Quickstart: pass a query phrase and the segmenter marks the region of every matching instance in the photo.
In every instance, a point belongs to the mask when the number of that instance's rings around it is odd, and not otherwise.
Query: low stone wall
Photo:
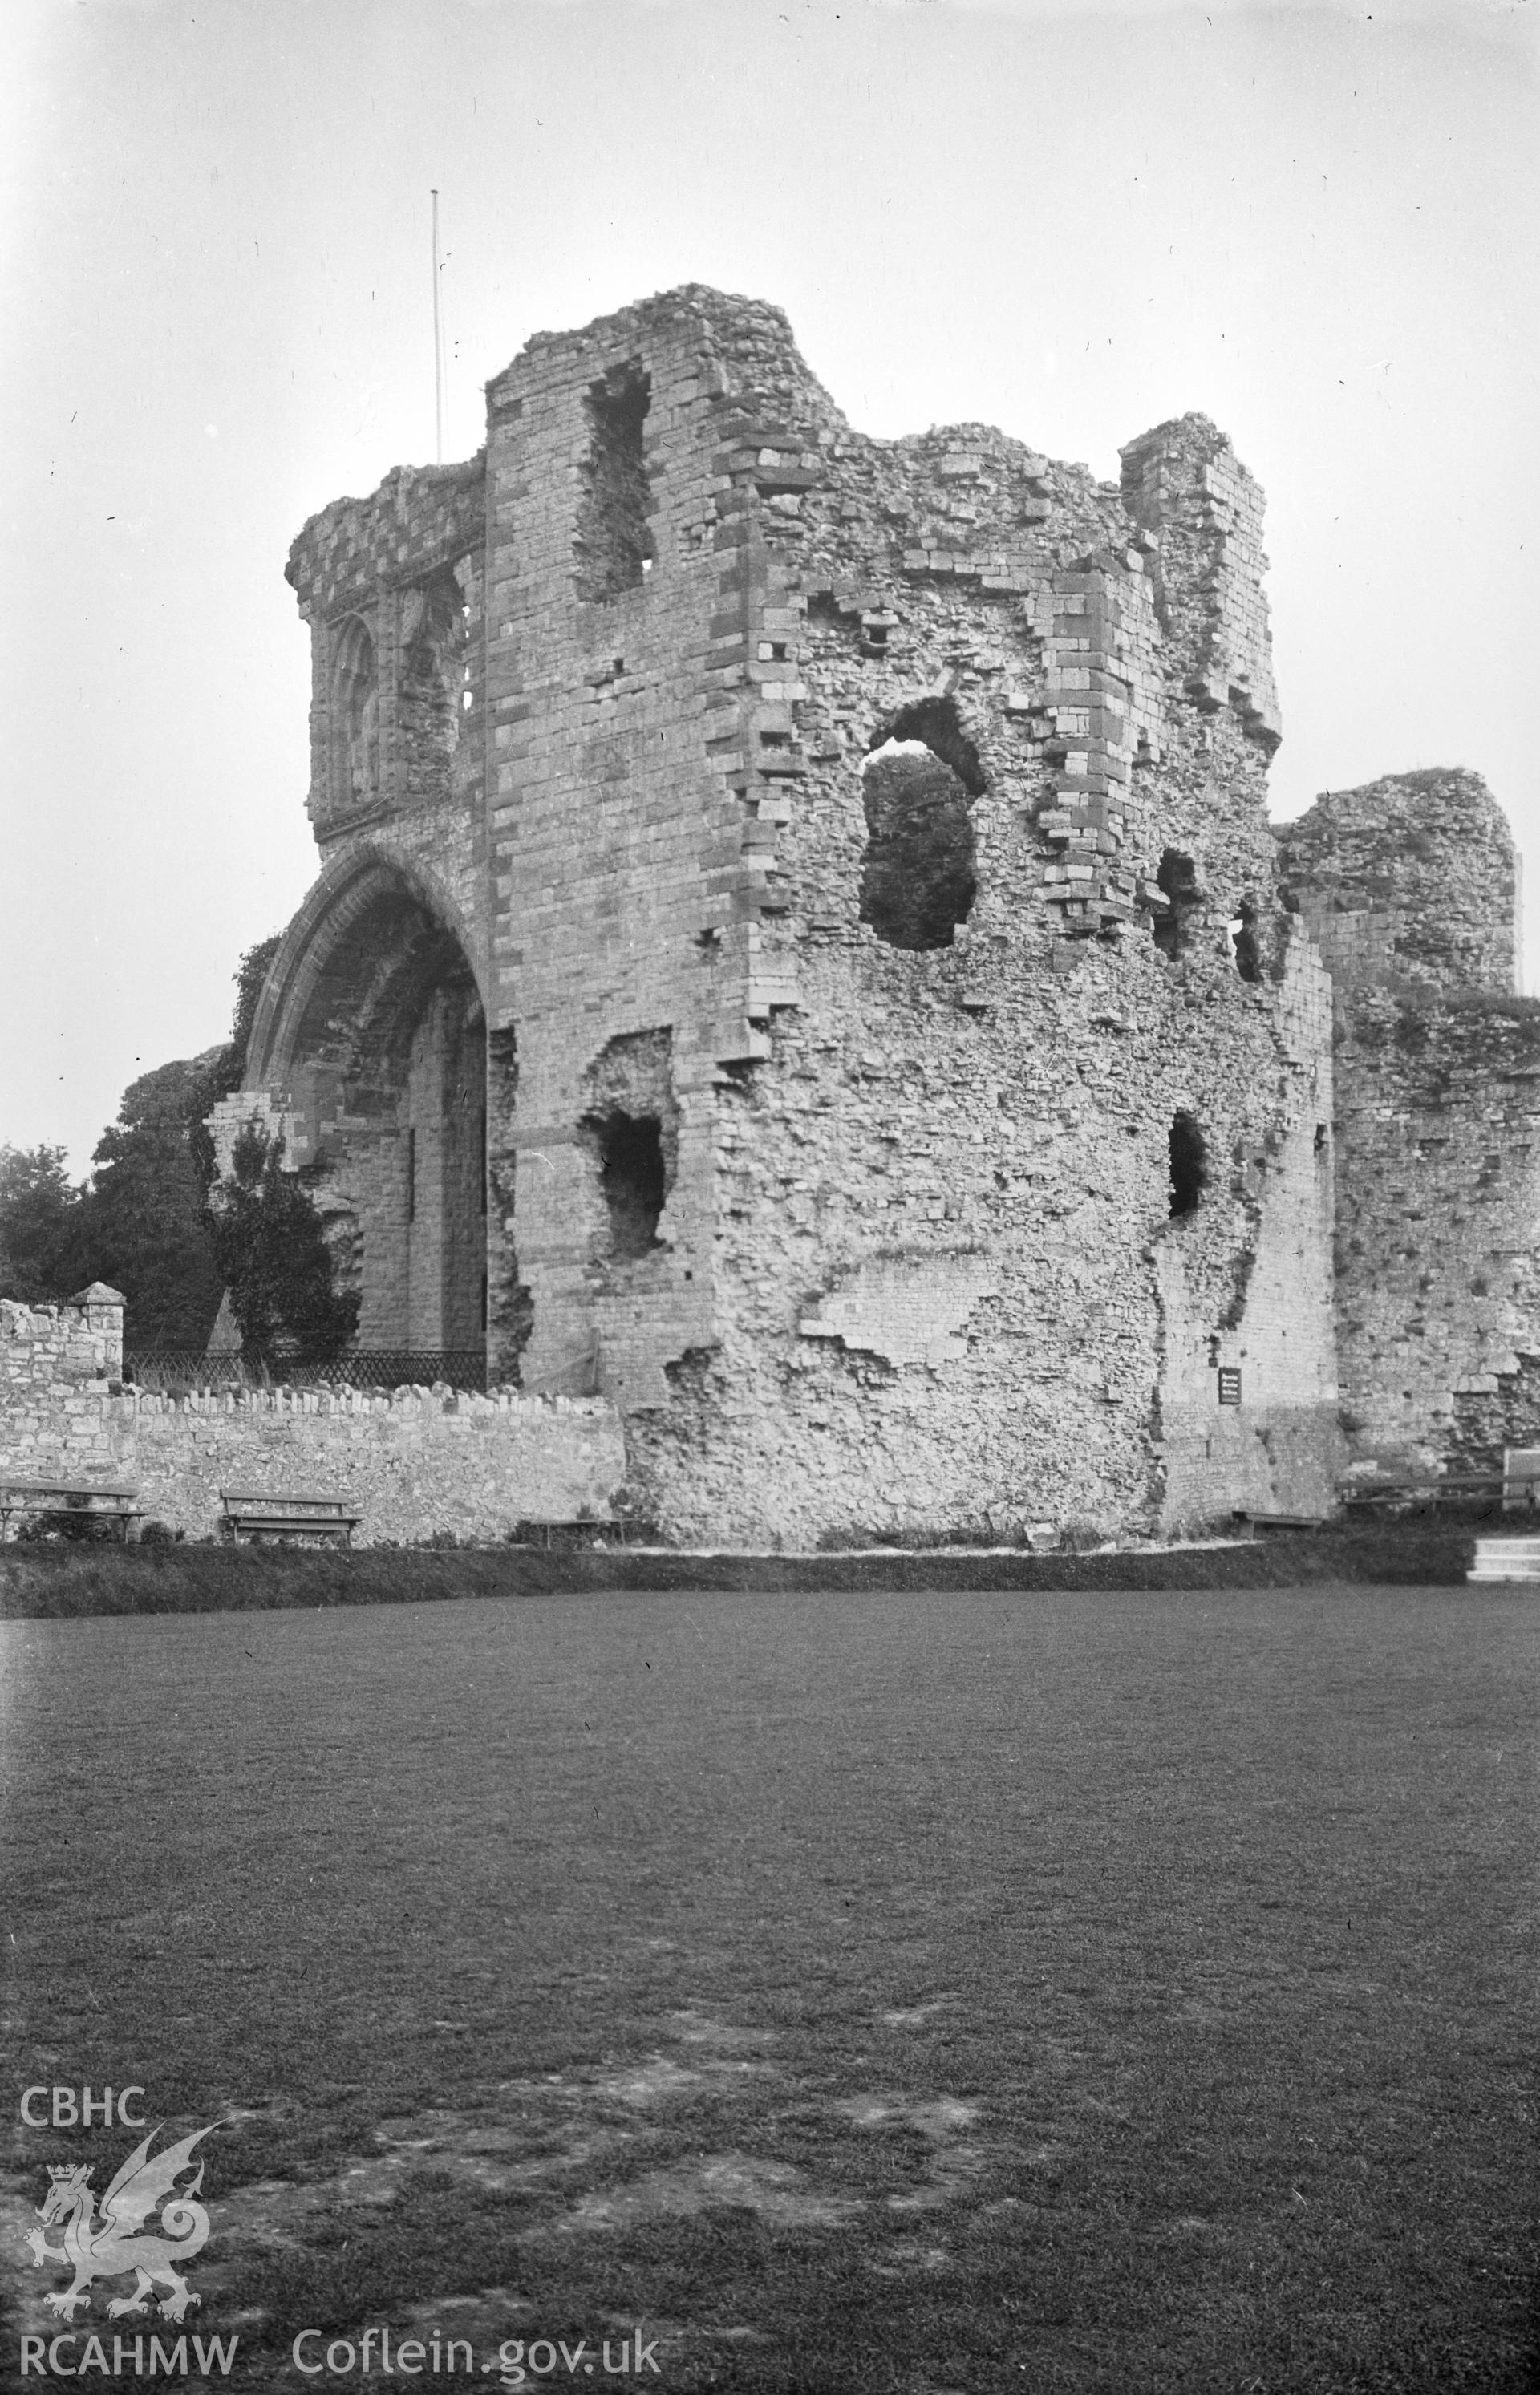
[[[221,1489],[334,1495],[360,1516],[357,1542],[411,1542],[446,1531],[471,1540],[500,1538],[521,1520],[570,1520],[584,1515],[607,1517],[611,1495],[626,1475],[618,1418],[604,1400],[418,1391],[394,1394],[277,1389],[215,1393],[178,1398],[143,1394],[111,1401],[132,1412],[140,1502],[152,1516],[192,1536],[210,1534],[219,1519]]]
[[[211,1536],[220,1520],[222,1489],[335,1495],[360,1517],[357,1542],[411,1542],[446,1531],[467,1539],[498,1540],[522,1520],[604,1519],[627,1467],[619,1418],[604,1399],[438,1391],[224,1390],[177,1397],[127,1389],[120,1382],[122,1299],[99,1286],[64,1307],[0,1303],[0,1476],[137,1485],[147,1515],[192,1537]]]

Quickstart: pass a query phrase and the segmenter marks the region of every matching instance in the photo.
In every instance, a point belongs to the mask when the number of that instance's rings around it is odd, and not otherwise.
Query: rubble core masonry
[[[1342,1467],[1332,1258],[1337,1177],[1332,989],[1311,912],[1283,905],[1265,783],[1277,729],[1256,484],[1212,423],[1186,416],[1131,443],[1115,485],[976,424],[886,442],[856,433],[805,366],[777,310],[693,285],[528,347],[488,386],[485,451],[461,466],[394,471],[370,498],[337,500],[303,528],[287,568],[313,645],[311,809],[323,870],[275,958],[250,1037],[246,1084],[214,1118],[223,1152],[253,1116],[278,1131],[322,1213],[340,1284],[359,1290],[365,1345],[487,1349],[492,1379],[614,1407],[634,1502],[675,1538],[806,1544],[850,1535],[1166,1532],[1249,1510],[1324,1513]]]
[[[1337,1333],[1349,1474],[1488,1474],[1500,1467],[1505,1445],[1530,1446],[1540,1434],[1540,1287],[1535,1241],[1540,1216],[1540,1005],[1517,994],[1520,866],[1503,814],[1478,775],[1440,769],[1393,776],[1358,789],[1328,794],[1278,835],[1285,891],[1331,967],[1335,1009]]]

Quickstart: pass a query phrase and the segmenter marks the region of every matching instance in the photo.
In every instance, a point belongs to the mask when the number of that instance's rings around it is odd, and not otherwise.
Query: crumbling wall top
[[[689,353],[699,366],[702,395],[728,400],[741,395],[762,417],[768,403],[777,404],[804,437],[815,427],[830,439],[849,432],[848,421],[801,357],[786,313],[770,303],[694,284],[656,295],[574,330],[536,334],[487,388],[489,417],[494,421],[527,393],[599,371],[629,351]],[[766,420],[763,430],[772,434],[777,427]]]
[[[295,589],[303,616],[326,619],[350,607],[366,603],[379,589],[404,584],[478,546],[484,538],[485,457],[482,450],[470,459],[441,467],[395,467],[368,498],[339,497],[308,520],[292,545],[285,576]]]
[[[1309,921],[1341,988],[1378,985],[1414,994],[1463,990],[1510,993],[1517,987],[1520,865],[1505,814],[1480,775],[1461,769],[1433,769],[1389,776],[1348,791],[1323,793],[1305,816],[1278,829],[1283,883]]]
[[[1149,549],[1158,614],[1188,695],[1206,710],[1229,706],[1268,756],[1277,748],[1282,733],[1272,669],[1268,612],[1260,586],[1268,562],[1262,549],[1263,493],[1228,439],[1207,417],[1195,412],[1151,429],[1122,449],[1122,491],[1141,544]]]

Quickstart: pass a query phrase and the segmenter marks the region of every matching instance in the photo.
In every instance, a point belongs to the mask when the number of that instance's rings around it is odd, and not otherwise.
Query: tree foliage
[[[64,1146],[44,1145],[28,1151],[0,1145],[0,1295],[27,1303],[56,1302],[61,1280],[68,1277],[70,1234],[81,1194],[68,1180]],[[71,1291],[82,1283],[70,1281]]]
[[[171,1063],[138,1078],[123,1094],[117,1124],[105,1131],[95,1151],[93,1182],[82,1200],[74,1239],[83,1268],[71,1286],[100,1278],[125,1291],[125,1338],[126,1346],[205,1347],[219,1310],[221,1290],[218,1265],[204,1225],[204,1191],[192,1157],[192,1110],[208,1058]]]
[[[92,1176],[77,1188],[67,1179],[61,1147],[0,1150],[0,1293],[34,1303],[60,1303],[92,1281],[102,1281],[125,1292],[125,1343],[201,1348],[206,1342],[220,1303],[219,1271],[203,1224],[204,1191],[192,1163],[189,1102],[208,1060],[174,1062],[139,1078],[125,1092],[116,1123],[105,1131],[94,1152]]]
[[[321,1302],[320,1221],[292,1176],[278,1176],[278,1159],[270,1156],[224,1217],[212,1210],[217,1158],[203,1118],[243,1083],[258,1001],[279,939],[266,939],[244,955],[234,979],[234,1022],[224,1046],[142,1074],[124,1091],[116,1120],[96,1144],[91,1178],[77,1188],[67,1175],[63,1147],[0,1147],[0,1295],[33,1303],[60,1303],[91,1281],[104,1281],[125,1293],[125,1347],[205,1348],[225,1289],[250,1289],[255,1353],[267,1356],[278,1338],[301,1353],[330,1353],[340,1316]],[[285,1279],[284,1240],[293,1243]]]
[[[286,1353],[304,1362],[327,1361],[343,1351],[355,1334],[360,1302],[356,1293],[337,1293],[333,1264],[321,1221],[299,1175],[282,1170],[283,1144],[255,1120],[236,1138],[230,1174],[221,1180],[205,1120],[219,1100],[242,1087],[249,1042],[264,982],[280,942],[274,937],[246,952],[236,976],[237,1000],[230,1044],[211,1063],[194,1104],[193,1158],[204,1186],[204,1220],[247,1361],[266,1367]]]
[[[209,1190],[217,1176],[218,1165],[206,1120],[218,1102],[241,1087],[245,1075],[250,1036],[267,972],[281,942],[276,933],[243,954],[234,977],[237,998],[230,1042],[199,1060],[204,1068],[196,1087],[190,1094],[192,1161],[203,1189]]]
[[[282,1171],[283,1140],[272,1138],[255,1119],[241,1131],[233,1145],[231,1174],[210,1193],[209,1222],[214,1247],[247,1360],[266,1366],[286,1352],[304,1363],[330,1360],[345,1349],[355,1335],[360,1301],[357,1292],[338,1293],[333,1287],[333,1263],[319,1215],[298,1176]]]

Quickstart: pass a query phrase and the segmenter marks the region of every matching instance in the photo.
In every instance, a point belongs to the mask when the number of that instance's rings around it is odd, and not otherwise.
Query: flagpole
[[[434,188],[431,192],[431,220],[435,427],[435,463],[443,465],[443,379],[439,284],[440,280],[438,209],[438,192]]]

